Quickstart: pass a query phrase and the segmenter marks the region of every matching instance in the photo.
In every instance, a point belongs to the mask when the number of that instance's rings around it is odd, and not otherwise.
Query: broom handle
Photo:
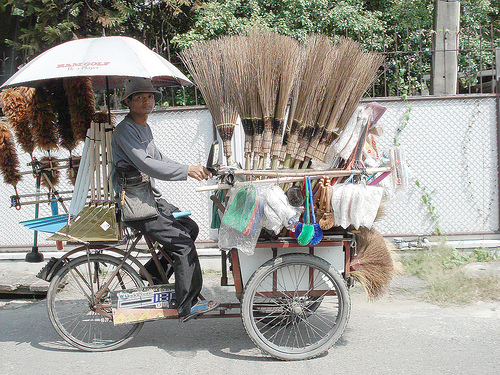
[[[225,184],[218,184],[196,187],[196,191],[198,192],[229,189],[250,184],[276,184],[303,181],[304,176],[308,176],[313,180],[320,179],[322,175],[338,177],[352,175],[358,175],[364,172],[362,171],[354,170],[350,171],[344,170],[333,170],[331,171],[323,171],[297,172],[292,175],[290,174],[280,174],[275,172],[267,175],[270,176],[277,176],[277,178],[249,181],[237,182],[233,185]],[[367,168],[366,173],[390,172],[393,170],[389,167],[381,167],[377,168]],[[234,173],[240,175],[257,176],[259,172],[267,172],[265,171],[253,171],[255,173],[250,173],[251,171],[243,171],[246,173],[237,173],[239,170]]]
[[[308,176],[313,177],[319,176],[320,177],[324,175],[327,176],[331,176],[335,177],[340,176],[349,176],[352,172],[355,174],[368,173],[368,174],[384,172],[391,172],[393,168],[389,167],[379,167],[375,168],[367,168],[363,171],[364,170],[348,170],[344,169],[326,170],[321,171],[308,169],[300,170],[278,170],[274,171],[270,170],[242,170],[238,169],[233,171],[235,175],[243,175],[263,177],[304,177]]]

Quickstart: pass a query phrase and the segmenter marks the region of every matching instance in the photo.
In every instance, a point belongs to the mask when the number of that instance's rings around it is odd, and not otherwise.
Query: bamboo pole
[[[277,177],[267,179],[237,182],[233,185],[225,184],[209,185],[198,187],[195,190],[199,192],[215,190],[222,190],[234,188],[251,184],[276,184],[302,181],[305,176],[309,176],[313,181],[322,178],[323,176],[334,177],[350,176],[351,174],[355,175],[359,175],[363,173],[368,173],[368,174],[389,172],[393,171],[393,167],[380,167],[378,168],[368,168],[364,171],[358,170],[327,170],[323,171],[311,170],[294,170],[282,172],[280,171],[244,170],[237,170],[233,172],[237,175],[246,175],[258,177],[262,176]]]

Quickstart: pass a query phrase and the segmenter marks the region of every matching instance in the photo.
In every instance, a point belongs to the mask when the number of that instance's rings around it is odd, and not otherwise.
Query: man
[[[202,166],[190,166],[178,163],[163,156],[155,145],[150,127],[147,123],[148,116],[152,111],[156,102],[161,100],[161,93],[154,88],[149,79],[133,77],[126,80],[124,97],[121,102],[129,108],[129,113],[114,129],[112,141],[112,153],[114,170],[113,179],[118,205],[120,205],[119,195],[122,189],[120,183],[124,177],[144,174],[150,177],[154,196],[158,206],[159,215],[151,219],[125,222],[127,225],[141,232],[161,244],[174,261],[175,289],[179,315],[184,321],[214,309],[218,304],[213,301],[197,301],[202,287],[202,277],[200,265],[194,242],[198,234],[198,226],[190,217],[175,218],[171,215],[179,209],[161,198],[161,194],[154,186],[154,179],[174,181],[186,180],[188,176],[200,181],[211,178],[210,172]],[[159,277],[155,264],[152,259],[144,266],[154,276]],[[166,261],[162,259],[163,266],[167,266]]]

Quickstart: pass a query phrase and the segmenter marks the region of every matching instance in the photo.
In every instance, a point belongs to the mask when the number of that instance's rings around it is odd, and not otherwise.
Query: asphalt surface
[[[444,308],[421,301],[420,295],[425,291],[425,285],[417,278],[405,276],[395,278],[387,295],[375,302],[368,302],[362,288],[358,285],[351,290],[352,310],[347,329],[337,344],[326,353],[315,359],[293,362],[276,360],[260,352],[246,334],[240,318],[204,319],[181,323],[176,320],[148,322],[134,340],[125,347],[112,352],[96,353],[81,352],[66,344],[56,333],[48,319],[44,300],[38,302],[9,300],[0,303],[0,374],[19,374],[50,375],[67,374],[82,375],[103,372],[111,374],[247,374],[325,374],[329,373],[364,374],[500,374],[500,302],[480,302],[469,306]],[[216,273],[205,274],[205,286],[203,292],[207,298],[216,298],[225,302],[235,301],[233,288],[227,287],[221,288]]]

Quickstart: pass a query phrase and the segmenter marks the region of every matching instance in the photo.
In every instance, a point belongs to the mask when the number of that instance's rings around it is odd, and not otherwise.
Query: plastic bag
[[[220,249],[231,249],[236,248],[248,255],[252,255],[263,225],[265,198],[254,185],[248,185],[244,187],[232,190],[226,211],[221,221],[218,244]]]
[[[332,198],[331,203],[336,225],[340,226],[346,229],[351,225],[356,229],[363,227],[371,228],[376,217],[382,198],[384,191],[383,187],[373,186],[367,186],[363,184],[342,183],[332,186]]]
[[[292,229],[297,225],[302,209],[298,209],[290,205],[287,197],[282,189],[276,185],[265,185],[258,188],[265,200],[264,211],[263,227],[270,230],[274,231],[275,234],[279,234],[282,228]]]

